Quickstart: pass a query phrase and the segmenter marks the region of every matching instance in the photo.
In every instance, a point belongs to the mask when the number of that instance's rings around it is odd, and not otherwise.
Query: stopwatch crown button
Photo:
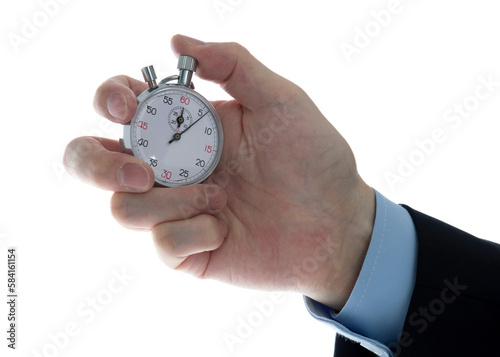
[[[190,56],[182,55],[179,57],[177,69],[182,70],[188,70],[194,72],[196,72],[197,62],[197,60]]]
[[[147,82],[149,86],[149,87],[153,89],[157,87],[156,79],[157,79],[154,68],[151,64],[151,66],[145,67],[142,68],[142,72],[145,82]]]

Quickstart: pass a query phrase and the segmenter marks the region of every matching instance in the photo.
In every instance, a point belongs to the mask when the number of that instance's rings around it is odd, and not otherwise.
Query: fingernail
[[[219,186],[213,185],[206,185],[205,188],[205,192],[208,202],[208,206],[211,211],[218,211],[222,209],[225,205],[226,201],[226,197],[224,192]]]
[[[126,119],[128,112],[127,102],[125,96],[119,93],[113,93],[108,96],[107,101],[107,109],[109,114],[115,119],[119,121],[123,121]]]
[[[148,187],[150,182],[149,175],[146,169],[142,165],[138,164],[125,164],[121,166],[118,172],[118,180],[121,185],[126,188],[136,191],[145,191]]]

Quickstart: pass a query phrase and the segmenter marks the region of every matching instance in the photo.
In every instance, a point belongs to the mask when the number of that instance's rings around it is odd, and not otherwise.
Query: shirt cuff
[[[362,344],[388,351],[384,347],[392,344],[396,345],[399,341],[413,291],[416,276],[418,247],[416,231],[412,219],[405,209],[389,200],[375,190],[376,198],[376,215],[374,227],[369,247],[361,270],[353,290],[346,304],[339,313],[305,296],[306,307],[312,316],[335,327],[337,331]]]

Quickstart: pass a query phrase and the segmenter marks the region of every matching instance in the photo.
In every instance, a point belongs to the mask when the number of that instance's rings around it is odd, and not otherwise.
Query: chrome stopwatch
[[[124,125],[124,136],[121,142],[123,151],[132,154],[149,164],[153,170],[156,182],[161,185],[171,187],[199,183],[205,180],[215,169],[220,159],[223,147],[223,133],[221,123],[216,111],[209,101],[195,91],[191,80],[197,65],[196,59],[188,56],[180,56],[178,64],[179,74],[165,78],[157,84],[155,72],[153,66],[142,68],[144,79],[150,87],[137,97],[138,104],[136,113],[129,125]]]

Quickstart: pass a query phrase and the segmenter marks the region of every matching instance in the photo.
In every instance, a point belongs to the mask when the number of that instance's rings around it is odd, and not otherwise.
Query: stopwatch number
[[[206,126],[205,131],[204,133],[208,135],[211,135],[212,133],[212,128],[207,127]]]
[[[147,108],[146,112],[149,114],[156,115],[157,111],[157,109],[153,107],[149,106],[147,106]]]
[[[179,175],[185,178],[188,178],[189,174],[189,171],[188,170],[180,169],[180,171]]]
[[[147,130],[148,126],[148,123],[147,122],[139,121],[138,120],[137,126],[142,129],[145,130]]]
[[[148,140],[145,140],[141,138],[142,139],[137,140],[139,141],[137,142],[139,146],[142,146],[147,147],[148,145]]]
[[[173,99],[171,97],[165,96],[164,95],[163,102],[169,105],[172,105],[173,103]]]
[[[198,166],[203,167],[205,166],[205,161],[198,158],[196,160],[196,164],[194,165]]]
[[[162,174],[161,175],[162,178],[169,180],[172,176],[172,172],[164,169]]]
[[[183,96],[181,96],[180,101],[180,103],[187,105],[189,105],[190,101],[190,99]]]
[[[149,161],[150,159],[150,163],[149,165],[153,167],[157,167],[158,160],[156,159],[150,158]]]
[[[205,152],[211,153],[213,149],[213,147],[208,145],[206,145],[205,148]]]

